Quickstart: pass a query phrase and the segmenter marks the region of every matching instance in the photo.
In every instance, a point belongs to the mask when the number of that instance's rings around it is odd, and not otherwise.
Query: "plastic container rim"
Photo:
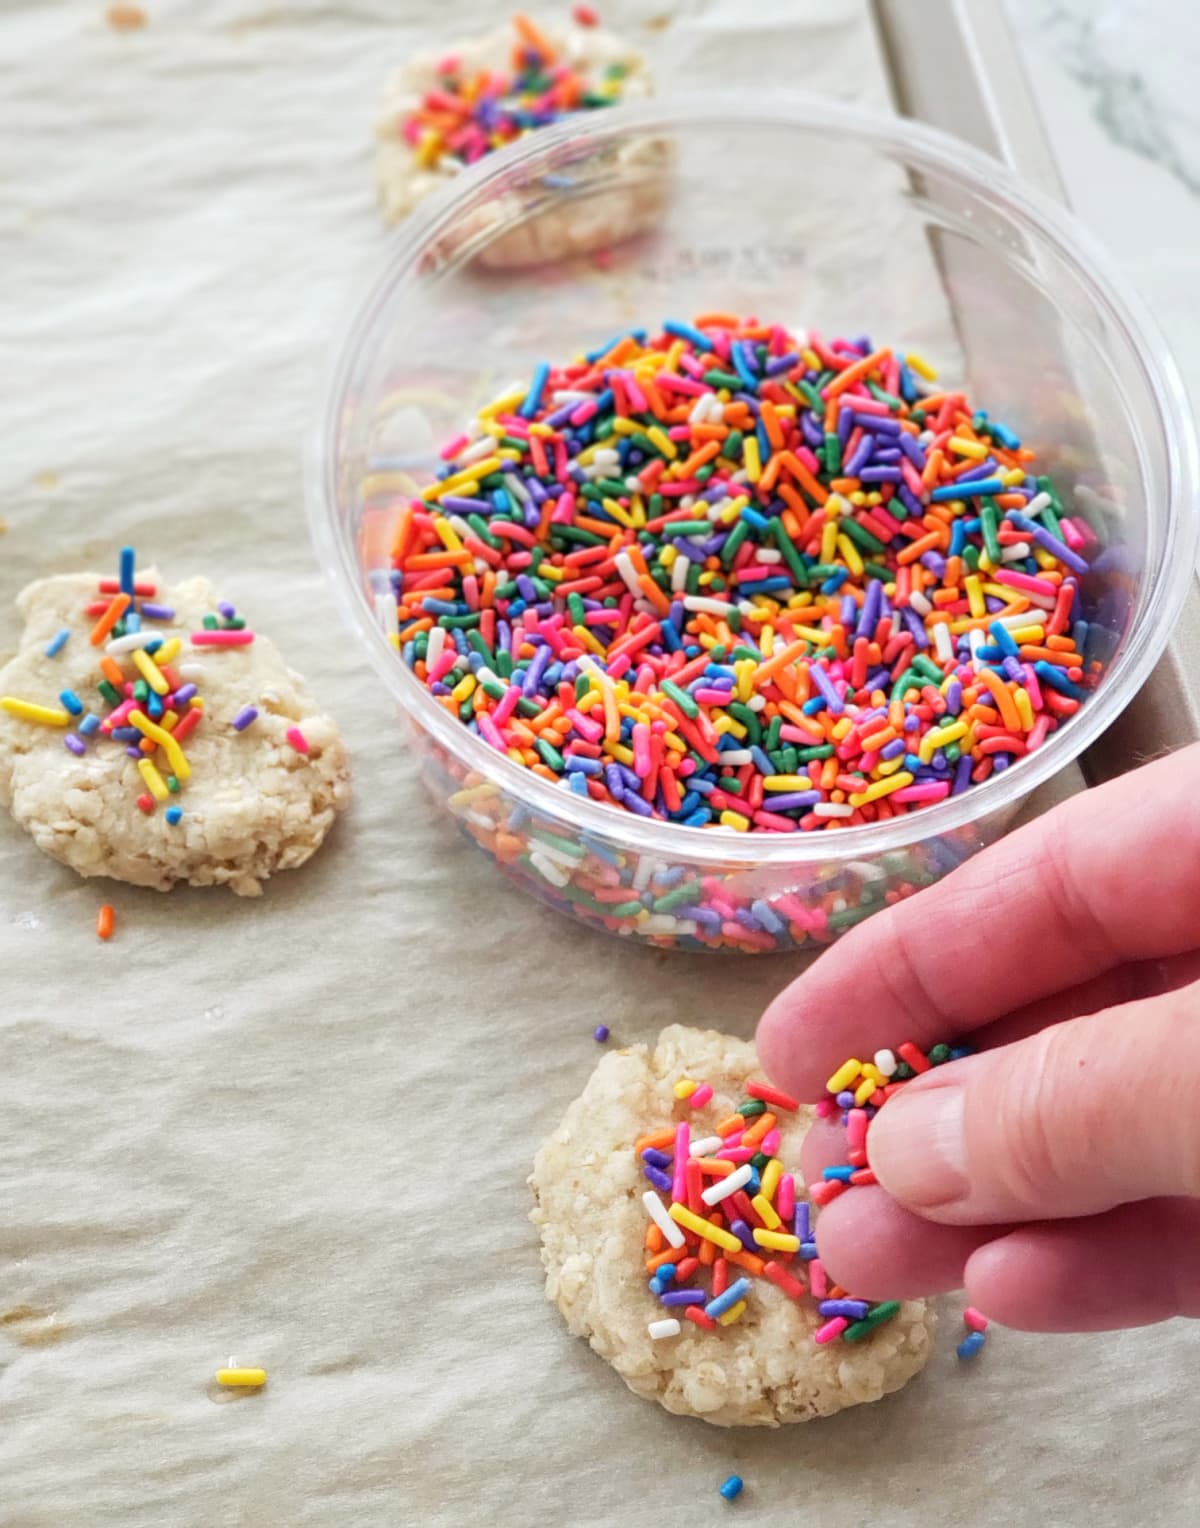
[[[311,539],[347,624],[365,643],[369,660],[402,708],[465,766],[530,807],[643,854],[681,858],[716,867],[732,859],[748,867],[810,864],[899,852],[1011,808],[1086,750],[1138,692],[1166,646],[1194,573],[1200,516],[1196,439],[1182,378],[1156,322],[1091,232],[1050,198],[1019,181],[1001,161],[939,130],[894,115],[798,92],[776,91],[749,96],[729,91],[672,96],[565,118],[488,156],[417,206],[397,232],[365,295],[354,300],[324,393],[323,413],[305,448],[305,494]],[[780,834],[688,827],[641,817],[564,791],[501,754],[447,713],[407,668],[378,625],[362,591],[362,571],[336,527],[336,461],[343,409],[381,308],[405,299],[423,281],[418,262],[471,202],[511,179],[520,168],[561,148],[597,148],[630,134],[720,123],[825,130],[888,156],[902,155],[906,170],[924,169],[959,184],[1050,246],[1133,348],[1158,411],[1166,446],[1166,506],[1162,514],[1162,552],[1103,690],[1036,752],[969,791],[896,819],[827,833]]]

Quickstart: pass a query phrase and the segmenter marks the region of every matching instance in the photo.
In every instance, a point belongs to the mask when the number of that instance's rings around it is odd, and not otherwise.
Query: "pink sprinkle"
[[[833,1116],[838,1112],[835,1100],[828,1098],[822,1098],[815,1106],[815,1112],[819,1118],[829,1118]]]
[[[191,634],[190,640],[193,646],[239,646],[250,645],[255,639],[255,633],[247,630],[202,630]]]
[[[690,1145],[690,1127],[687,1122],[682,1122],[677,1125],[675,1137],[673,1183],[673,1196],[676,1201],[687,1203],[687,1184],[686,1171]]]
[[[847,1145],[852,1150],[861,1149],[865,1143],[869,1121],[864,1108],[853,1108],[848,1112],[846,1126]]]
[[[688,1100],[689,1107],[698,1108],[709,1102],[713,1095],[713,1090],[710,1084],[703,1083],[693,1091]]]
[[[285,735],[287,740],[297,752],[304,754],[309,753],[309,746],[307,740],[298,727],[293,726],[288,728]]]
[[[506,751],[507,745],[491,716],[484,712],[477,717],[480,732],[489,744],[501,752]]]
[[[969,1306],[963,1310],[963,1318],[966,1325],[973,1331],[983,1332],[989,1327],[989,1319],[975,1307]]]
[[[845,1317],[834,1317],[818,1329],[814,1335],[814,1341],[819,1344],[826,1344],[833,1341],[845,1331],[850,1324]]]
[[[751,1161],[756,1152],[751,1148],[735,1147],[726,1147],[715,1153],[718,1159],[730,1161],[738,1165]]]
[[[795,1189],[795,1180],[792,1173],[784,1173],[780,1179],[776,1196],[776,1209],[782,1221],[790,1224],[793,1216],[796,1196]]]
[[[464,433],[448,443],[439,453],[443,460],[449,461],[470,444],[468,437]]]
[[[811,1296],[818,1301],[826,1298],[828,1291],[828,1278],[821,1259],[814,1259],[809,1264],[809,1283]]]

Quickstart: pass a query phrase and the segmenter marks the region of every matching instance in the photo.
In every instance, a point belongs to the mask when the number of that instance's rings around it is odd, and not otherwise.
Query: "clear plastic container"
[[[878,907],[936,879],[1003,832],[1025,795],[1087,747],[1144,683],[1168,639],[1196,559],[1197,448],[1182,386],[1160,336],[1082,229],[1053,205],[1017,184],[999,164],[932,130],[811,97],[705,97],[614,108],[543,129],[466,173],[407,220],[344,339],[310,466],[310,515],[316,548],[366,656],[408,719],[424,778],[435,796],[510,878],[554,907],[615,933],[688,949],[772,950],[828,941]],[[1106,546],[1087,582],[1092,619],[1110,647],[1098,692],[1038,751],[961,795],[882,824],[788,836],[678,827],[574,796],[504,758],[444,710],[402,662],[375,615],[374,593],[386,585],[393,521],[408,497],[437,463],[437,451],[484,404],[547,358],[564,359],[626,329],[708,309],[752,313],[792,328],[861,335],[920,352],[1036,450],[1070,509],[1091,522]],[[515,232],[557,256],[540,268],[496,272],[494,255]],[[596,228],[642,231],[601,249]]]

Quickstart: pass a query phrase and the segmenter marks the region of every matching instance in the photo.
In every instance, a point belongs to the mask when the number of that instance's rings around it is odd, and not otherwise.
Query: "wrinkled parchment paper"
[[[1196,1520],[1196,1330],[1179,1325],[1122,1337],[1042,1339],[999,1332],[974,1367],[957,1365],[952,1301],[932,1370],[898,1397],[820,1424],[773,1433],[718,1432],[637,1401],[546,1305],[524,1181],[533,1149],[594,1065],[593,1025],[608,1022],[617,1041],[645,1040],[673,1019],[749,1032],[764,1001],[795,969],[786,959],[699,959],[619,946],[521,899],[432,810],[416,785],[398,723],[334,613],[302,524],[299,455],[347,296],[383,248],[371,190],[370,120],[384,70],[415,46],[498,17],[501,8],[448,0],[433,8],[378,0],[145,0],[147,27],[119,34],[95,4],[10,0],[0,14],[0,517],[0,651],[16,644],[11,598],[28,579],[58,568],[111,568],[125,540],[176,576],[204,571],[281,644],[343,726],[356,756],[356,804],[317,859],[250,904],[219,892],[148,893],[73,877],[0,822],[0,1524],[5,1528],[205,1528],[209,1525],[601,1525],[666,1528],[733,1510],[742,1524],[1185,1524]],[[826,0],[635,5],[607,4],[605,17],[644,45],[668,79],[762,78],[884,101],[887,92],[865,5]],[[222,1403],[209,1393],[211,1371],[231,1358],[269,1369],[265,1394]],[[99,902],[115,903],[117,936],[102,946],[92,932]],[[731,1469],[748,1483],[735,1509],[714,1494]]]

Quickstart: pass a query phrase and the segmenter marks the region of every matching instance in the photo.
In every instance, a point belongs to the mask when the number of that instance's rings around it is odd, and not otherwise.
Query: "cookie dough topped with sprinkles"
[[[403,122],[400,130],[422,168],[466,167],[536,128],[552,123],[566,115],[611,105],[621,98],[627,65],[616,60],[594,71],[584,58],[573,62],[531,18],[518,12],[512,19],[513,45],[508,69],[475,66],[470,59],[452,53],[439,62],[437,84],[425,92]],[[579,26],[594,26],[597,19],[589,7],[578,7],[573,17]]]
[[[1082,705],[1099,677],[1080,588],[1099,543],[1085,520],[1066,513],[1053,483],[1033,471],[1034,452],[957,390],[940,388],[928,363],[860,338],[831,340],[724,312],[619,335],[567,364],[538,364],[531,380],[484,407],[466,434],[446,445],[437,478],[400,512],[393,550],[392,592],[378,606],[408,665],[445,708],[507,758],[584,797],[683,826],[780,833],[837,829],[889,819],[965,792],[1034,751]]]

